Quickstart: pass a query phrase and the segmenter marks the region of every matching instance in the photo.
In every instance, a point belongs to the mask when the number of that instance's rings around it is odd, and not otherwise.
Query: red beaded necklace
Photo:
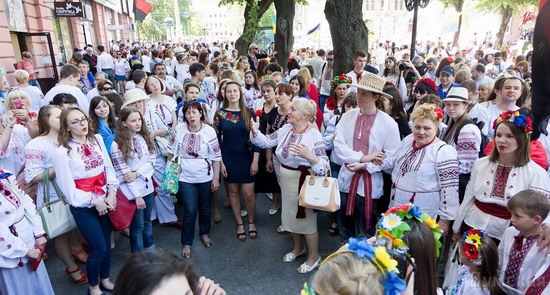
[[[435,141],[436,137],[434,136],[429,142],[425,144],[420,146],[416,146],[416,140],[413,140],[412,144],[412,148],[415,150],[419,150],[422,149],[431,144]]]

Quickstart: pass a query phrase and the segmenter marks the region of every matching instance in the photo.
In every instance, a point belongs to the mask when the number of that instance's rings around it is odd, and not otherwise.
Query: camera
[[[400,61],[399,63],[398,61],[398,67],[400,71],[403,71],[409,69],[410,67],[406,65],[404,61]]]
[[[397,269],[399,273],[399,277],[405,280],[406,279],[407,271],[408,266],[411,265],[413,268],[413,272],[416,272],[416,265],[412,260],[409,254],[404,250],[397,250],[391,249],[392,246],[391,241],[385,238],[378,238],[374,244],[376,246],[385,247],[387,252],[391,258],[397,261]]]

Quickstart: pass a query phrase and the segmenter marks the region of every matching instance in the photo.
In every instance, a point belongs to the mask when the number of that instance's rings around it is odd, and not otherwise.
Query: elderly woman
[[[309,273],[319,266],[321,260],[318,251],[317,213],[312,210],[298,206],[298,197],[300,188],[302,184],[299,180],[305,174],[309,174],[309,168],[318,175],[324,175],[329,167],[328,157],[326,156],[322,136],[318,130],[312,127],[317,107],[309,101],[298,99],[292,102],[288,116],[288,123],[268,136],[266,136],[259,132],[259,120],[252,121],[250,136],[252,143],[263,148],[276,147],[275,154],[281,165],[282,215],[281,214],[282,224],[285,230],[291,232],[294,244],[294,249],[283,257],[283,262],[292,262],[298,257],[306,254],[306,249],[303,244],[302,236],[305,237],[308,252],[308,259],[296,270],[300,273]]]
[[[383,92],[383,88],[386,82],[384,78],[370,73],[364,73],[362,79],[356,84],[351,87],[358,87],[356,100],[358,108],[347,111],[341,118],[336,128],[333,153],[340,159],[343,164],[338,175],[338,181],[341,194],[341,208],[338,213],[338,223],[341,240],[346,240],[359,234],[374,234],[375,217],[379,215],[375,211],[377,201],[383,194],[383,181],[382,170],[391,169],[400,143],[400,137],[397,123],[392,117],[382,111],[382,96],[391,99],[391,96]]]
[[[37,112],[43,106],[44,102],[44,96],[40,88],[33,86],[29,84],[29,75],[27,71],[23,70],[16,70],[14,73],[18,85],[17,87],[28,95],[31,101],[30,110]]]
[[[458,239],[459,233],[464,231],[460,228],[469,227],[483,229],[491,238],[500,239],[506,228],[510,226],[510,213],[506,208],[509,199],[521,190],[534,189],[550,197],[550,182],[547,172],[530,159],[529,136],[532,130],[531,121],[526,119],[525,116],[516,111],[508,111],[501,114],[495,122],[496,127],[494,140],[496,147],[489,156],[476,160],[472,169],[470,181],[467,186],[464,198],[459,210],[453,226],[454,239]],[[549,226],[545,225],[545,233],[547,238],[550,232]]]
[[[392,187],[390,207],[398,206],[403,204],[412,203],[416,205],[434,219],[439,216],[439,226],[445,233],[448,229],[449,224],[454,218],[459,205],[458,198],[458,169],[457,152],[452,146],[437,138],[436,134],[443,114],[440,108],[435,110],[430,106],[419,106],[412,114],[413,132],[402,141],[392,173],[393,183]]]
[[[36,212],[36,208],[31,198],[22,191],[17,185],[15,177],[9,172],[0,169],[0,184],[2,188],[0,192],[0,294],[54,294],[44,263],[42,261],[34,272],[30,262],[42,256],[45,247],[46,241],[41,219]]]

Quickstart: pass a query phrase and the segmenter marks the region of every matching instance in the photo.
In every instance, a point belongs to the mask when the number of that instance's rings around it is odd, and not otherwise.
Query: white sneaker
[[[246,217],[248,214],[247,210],[245,209],[241,211],[241,217]]]

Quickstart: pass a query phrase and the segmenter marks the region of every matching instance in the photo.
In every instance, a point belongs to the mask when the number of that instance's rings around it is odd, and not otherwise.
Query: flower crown
[[[352,82],[351,78],[345,74],[341,74],[337,76],[334,76],[332,80],[331,79],[330,84],[333,89],[337,87],[337,85],[342,84],[351,84]]]
[[[392,242],[392,247],[395,249],[400,249],[408,251],[408,247],[402,239],[405,232],[411,231],[410,227],[404,220],[413,218],[427,225],[434,235],[436,250],[436,255],[439,256],[439,252],[442,245],[440,241],[439,241],[442,235],[442,231],[439,227],[436,221],[427,214],[422,212],[419,207],[410,203],[391,208],[383,214],[381,219],[378,224],[378,238],[385,238]]]
[[[512,122],[513,123],[517,126],[524,130],[524,132],[528,135],[532,133],[533,128],[532,127],[532,119],[524,115],[519,113],[519,111],[504,111],[493,123],[493,129],[496,129],[496,126],[500,123],[504,121]]]
[[[369,243],[366,238],[350,238],[348,244],[347,250],[342,250],[334,252],[325,259],[322,264],[336,256],[343,253],[354,253],[358,259],[367,259],[379,268],[384,275],[383,282],[385,293],[387,295],[401,294],[406,288],[406,284],[404,280],[399,277],[397,268],[398,262],[389,255],[385,247],[381,246],[375,246]],[[311,285],[305,283],[300,295],[314,295],[315,293]]]
[[[434,107],[434,111],[441,122],[442,119],[443,121],[444,113],[443,115],[443,111],[440,107],[436,107],[435,109]]]
[[[485,232],[483,230],[475,229],[470,229],[464,233],[461,240],[462,250],[467,258],[475,265],[479,267],[482,263],[482,257],[479,252],[481,244],[481,239],[485,236]]]
[[[429,78],[421,78],[417,83],[416,85],[422,84],[420,83],[426,84],[435,92],[437,92],[437,86],[434,80],[433,80]]]

